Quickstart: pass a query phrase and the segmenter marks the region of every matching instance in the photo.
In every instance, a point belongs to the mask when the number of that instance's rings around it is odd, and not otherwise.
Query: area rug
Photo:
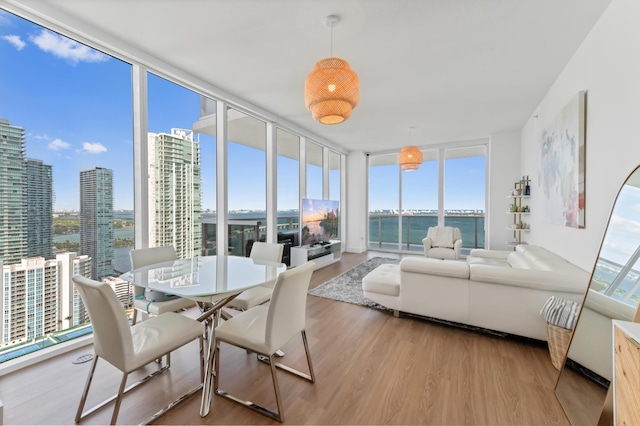
[[[316,296],[349,303],[360,305],[382,310],[390,310],[390,309],[368,299],[363,296],[362,285],[362,279],[371,271],[381,264],[398,264],[401,259],[378,257],[373,257],[345,272],[337,277],[330,280],[309,291],[308,294]]]

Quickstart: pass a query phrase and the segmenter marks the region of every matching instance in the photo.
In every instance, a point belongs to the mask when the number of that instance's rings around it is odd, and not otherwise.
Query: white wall
[[[513,232],[506,229],[508,225],[512,224],[512,216],[506,214],[508,205],[513,201],[506,198],[514,188],[514,183],[521,178],[520,167],[520,135],[518,131],[491,135],[487,156],[488,160],[487,169],[488,181],[487,185],[486,230],[486,248],[497,250],[513,250],[505,243],[513,238]]]
[[[640,0],[613,0],[609,6],[550,89],[522,130],[521,153],[521,174],[529,174],[533,180],[531,204],[531,225],[530,242],[544,246],[589,272],[593,268],[612,206],[618,191],[628,175],[640,162],[640,37]],[[538,179],[539,138],[542,130],[570,100],[580,90],[587,90],[585,210],[585,229],[576,229],[541,222],[537,203]]]

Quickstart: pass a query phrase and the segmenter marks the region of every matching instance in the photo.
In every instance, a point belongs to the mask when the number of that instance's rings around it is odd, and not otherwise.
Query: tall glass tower
[[[179,258],[184,258],[201,255],[202,241],[201,204],[201,186],[199,142],[193,139],[193,131],[173,128],[171,134],[161,133],[148,133],[149,171],[149,246],[173,245]]]
[[[27,205],[27,222],[28,226],[27,239],[27,257],[43,256],[47,259],[53,258],[53,224],[52,217],[53,213],[52,166],[44,164],[41,160],[29,159],[25,159],[27,189],[26,187]]]
[[[114,273],[112,263],[114,251],[113,244],[114,237],[113,232],[113,171],[102,167],[97,167],[80,172],[80,254],[92,257],[92,269],[91,274],[93,279],[98,280]]]
[[[25,152],[25,133],[23,128],[11,125],[8,120],[0,118],[0,260],[6,265],[19,263],[27,254],[27,225],[25,164],[24,160]]]

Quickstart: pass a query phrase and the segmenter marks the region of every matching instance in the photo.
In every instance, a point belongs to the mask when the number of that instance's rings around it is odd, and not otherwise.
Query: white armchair
[[[462,245],[462,240],[460,228],[450,227],[443,227],[437,226],[428,228],[427,236],[422,240],[426,257],[442,259],[459,259]]]

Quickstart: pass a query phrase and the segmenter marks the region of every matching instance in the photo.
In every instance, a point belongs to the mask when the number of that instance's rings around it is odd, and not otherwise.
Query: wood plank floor
[[[370,424],[438,424],[565,425],[569,423],[553,392],[557,371],[552,367],[547,349],[542,346],[464,330],[409,317],[396,318],[386,312],[317,297],[308,296],[307,332],[317,380],[312,384],[281,372],[279,378],[287,424]],[[0,378],[0,399],[4,402],[4,424],[72,424],[75,412],[90,364],[72,364],[72,360],[92,350],[86,347]],[[173,353],[171,370],[125,396],[118,420],[121,424],[139,423],[198,383],[199,372],[195,365],[198,345],[193,343]],[[269,368],[244,351],[223,344],[221,360],[221,388],[270,407],[275,407]],[[214,395],[211,413],[205,419],[199,416],[199,394],[186,401],[158,420],[157,424],[278,424],[269,419]],[[99,362],[87,405],[87,409],[117,390],[119,372],[104,362]],[[311,286],[315,287],[373,256],[400,257],[396,254],[368,252],[360,254],[345,254],[341,262],[314,272]],[[306,366],[301,340],[295,338],[285,348],[284,363],[303,370]],[[112,405],[85,420],[82,424],[105,424],[109,422]]]

